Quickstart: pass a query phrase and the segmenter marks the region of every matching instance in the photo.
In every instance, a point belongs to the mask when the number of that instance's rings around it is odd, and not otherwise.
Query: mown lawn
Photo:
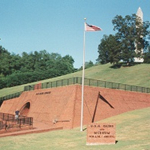
[[[109,118],[101,121],[101,122],[112,123],[116,123],[116,137],[117,143],[113,145],[104,145],[90,146],[86,146],[86,130],[82,132],[81,133],[79,128],[78,128],[70,130],[63,130],[47,132],[43,133],[31,134],[17,136],[7,137],[0,138],[0,150],[67,150],[65,149],[72,150],[125,150],[149,150],[150,148],[150,116],[149,114],[150,110],[150,106],[149,108],[137,110],[129,112]]]

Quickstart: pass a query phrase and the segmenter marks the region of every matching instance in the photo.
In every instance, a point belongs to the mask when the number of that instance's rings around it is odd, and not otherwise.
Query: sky
[[[143,21],[150,21],[150,0],[0,0],[0,45],[6,49],[11,53],[18,54],[20,55],[24,52],[30,53],[31,52],[45,50],[49,53],[58,53],[63,57],[69,55],[73,57],[74,61],[74,68],[80,68],[83,63],[83,54],[84,22],[84,18],[87,18],[87,23],[98,26],[98,27],[102,28],[102,31],[90,32],[86,32],[85,37],[85,62],[91,61],[95,63],[98,56],[98,46],[100,42],[104,35],[115,34],[115,30],[114,32],[113,29],[112,21],[116,15],[120,15],[124,17],[128,15],[136,14],[138,8],[141,7],[143,14]]]

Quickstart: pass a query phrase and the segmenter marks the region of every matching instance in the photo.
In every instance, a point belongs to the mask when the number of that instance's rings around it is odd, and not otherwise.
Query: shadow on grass
[[[131,67],[136,65],[143,64],[139,62],[133,62],[129,63],[121,62],[122,63],[114,64],[111,66],[109,67],[113,69],[118,69],[122,67]]]

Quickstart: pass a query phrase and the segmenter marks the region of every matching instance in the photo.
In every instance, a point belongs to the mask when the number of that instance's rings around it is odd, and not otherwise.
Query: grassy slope
[[[130,67],[123,67],[119,69],[113,69],[109,67],[112,65],[108,64],[105,64],[107,65],[101,65],[95,66],[85,70],[85,77],[94,79],[98,79],[108,81],[123,83],[131,85],[136,85],[146,87],[150,87],[150,64],[143,64],[137,65]],[[11,88],[7,88],[0,90],[0,97],[23,90],[23,87],[26,85],[22,85],[20,86],[13,87]],[[66,78],[77,77],[81,77],[82,75],[82,71],[78,71],[78,72],[54,78],[41,81],[42,82],[54,81],[57,80]]]
[[[86,146],[86,130],[82,132],[81,133],[79,128],[78,128],[71,130],[64,130],[48,132],[44,133],[32,134],[17,136],[0,138],[0,149],[3,150],[14,150],[18,149],[25,150],[67,150],[65,149],[72,150],[95,150],[99,149],[106,150],[149,150],[150,140],[150,135],[149,137],[150,129],[150,115],[149,117],[150,108],[146,108],[146,109],[137,110],[129,112],[113,117],[100,121],[103,122],[116,123],[116,136],[117,144],[113,145],[108,145],[90,146]]]

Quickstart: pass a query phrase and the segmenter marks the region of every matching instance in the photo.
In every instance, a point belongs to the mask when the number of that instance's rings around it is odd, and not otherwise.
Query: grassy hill
[[[88,78],[97,79],[101,80],[114,82],[140,86],[146,87],[150,87],[150,64],[139,64],[134,66],[128,67],[122,67],[118,69],[115,69],[111,68],[111,64],[106,64],[104,65],[100,65],[94,66],[85,70],[85,77]],[[36,82],[14,87],[1,89],[0,92],[0,97],[3,96],[17,92],[21,91],[23,90],[25,85],[34,84],[40,82],[45,82],[54,81],[67,78],[77,77],[81,77],[82,75],[82,71],[78,71],[78,72],[73,73],[58,77],[41,81]]]
[[[117,143],[113,145],[104,145],[90,146],[86,146],[86,135],[87,133],[85,129],[83,132],[80,132],[80,129],[78,128],[71,130],[65,130],[46,132],[45,133],[31,134],[17,136],[0,138],[0,149],[3,150],[14,150],[18,149],[25,150],[67,150],[65,149],[72,150],[95,150],[99,149],[106,150],[149,150],[150,142],[150,135],[149,137],[150,129],[150,118],[149,111],[150,113],[150,108],[145,108],[147,109],[143,109],[132,111],[119,115],[103,120],[100,122],[111,123],[116,123],[116,137]]]

